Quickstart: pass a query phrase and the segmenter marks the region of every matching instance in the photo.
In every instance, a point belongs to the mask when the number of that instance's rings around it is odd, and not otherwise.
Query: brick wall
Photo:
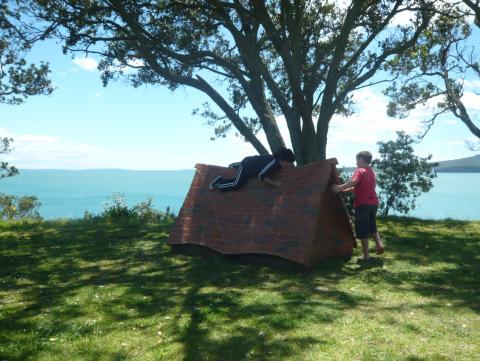
[[[268,187],[256,179],[249,180],[243,188],[237,191],[222,193],[208,190],[209,182],[218,175],[232,179],[237,170],[216,166],[200,164],[195,165],[197,170],[186,198],[173,227],[168,241],[169,245],[186,244],[201,245],[225,254],[264,254],[278,256],[310,267],[323,258],[351,255],[354,239],[351,227],[340,195],[334,195],[330,188],[336,179],[336,159],[329,159],[304,166],[279,170],[272,178],[283,183],[281,188]]]

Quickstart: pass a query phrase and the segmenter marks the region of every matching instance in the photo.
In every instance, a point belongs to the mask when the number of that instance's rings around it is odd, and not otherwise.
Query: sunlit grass
[[[0,360],[308,360],[476,360],[480,351],[480,281],[480,222],[430,221],[402,218],[390,218],[379,221],[387,249],[381,260],[359,266],[353,257],[351,261],[334,260],[322,263],[311,271],[301,272],[241,263],[221,257],[203,257],[173,254],[165,243],[169,226],[162,224],[111,224],[89,221],[18,222],[0,223]]]

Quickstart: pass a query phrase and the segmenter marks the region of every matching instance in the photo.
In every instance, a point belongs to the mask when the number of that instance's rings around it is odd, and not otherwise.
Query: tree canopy
[[[392,209],[402,214],[407,214],[410,210],[415,209],[416,198],[423,192],[428,192],[433,186],[432,178],[436,177],[433,169],[439,163],[430,163],[432,155],[422,158],[415,155],[412,144],[416,141],[404,132],[397,132],[397,139],[393,141],[378,142],[380,158],[373,161],[371,165],[378,170],[377,181],[379,188],[380,211],[383,216],[387,216]]]
[[[34,95],[49,95],[53,90],[48,75],[50,71],[47,63],[41,63],[39,67],[33,64],[29,65],[23,56],[38,39],[29,37],[27,38],[21,33],[15,24],[20,18],[20,13],[13,11],[9,6],[9,2],[5,0],[0,0],[0,104],[20,104],[28,97]],[[1,161],[0,164],[0,178],[9,177],[18,174],[17,168],[8,164],[8,162]],[[12,138],[4,137],[0,137],[0,154],[5,154],[11,151]]]
[[[47,95],[54,91],[48,78],[49,71],[48,64],[42,63],[38,66],[32,64],[28,65],[24,55],[30,48],[37,39],[31,38],[26,38],[20,32],[14,22],[19,19],[19,14],[11,11],[6,0],[0,0],[0,103],[13,104],[20,104],[29,96],[42,94]]]
[[[480,28],[479,16],[480,12],[479,1],[470,1],[466,0],[462,3],[446,1],[437,6],[435,17],[428,27],[419,38],[417,44],[391,62],[390,70],[398,77],[399,81],[394,83],[386,90],[386,94],[392,97],[388,112],[390,116],[406,117],[412,109],[421,104],[423,105],[430,101],[436,102],[436,107],[431,118],[425,120],[426,130],[421,136],[423,137],[440,115],[451,114],[465,124],[471,133],[480,139],[480,125],[472,109],[470,109],[463,98],[465,90],[465,84],[468,79],[480,79],[480,44],[469,41],[476,23]]]
[[[10,177],[18,174],[18,169],[14,166],[8,164],[10,163],[2,161],[0,163],[0,179],[7,177]],[[0,154],[6,154],[10,152],[11,150],[10,146],[13,140],[12,138],[4,137],[0,137]]]
[[[136,87],[147,84],[166,86],[173,90],[180,86],[192,87],[206,94],[211,101],[201,112],[215,128],[215,136],[224,136],[232,127],[261,154],[268,153],[267,148],[259,141],[258,132],[265,132],[270,150],[275,151],[285,144],[277,124],[278,117],[284,116],[292,145],[299,165],[325,158],[329,124],[334,114],[350,115],[353,111],[352,91],[388,80],[375,77],[395,57],[403,54],[416,43],[432,19],[434,0],[404,0],[352,1],[348,2],[291,0],[272,1],[221,0],[82,1],[70,0],[50,2],[18,0],[17,14],[28,14],[31,23],[24,22],[23,32],[35,37],[46,36],[61,40],[65,54],[94,54],[101,59],[99,67],[104,84],[121,77],[127,78]],[[394,22],[400,17],[411,19],[404,23]],[[135,70],[126,72],[126,67]]]

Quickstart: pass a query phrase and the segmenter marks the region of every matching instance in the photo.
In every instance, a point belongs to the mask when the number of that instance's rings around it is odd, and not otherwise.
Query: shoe
[[[384,253],[385,251],[384,247],[383,246],[381,247],[377,247],[376,252],[377,255],[380,255]]]
[[[215,188],[215,186],[217,182],[221,177],[222,176],[219,176],[214,179],[212,181],[209,185],[209,190],[214,190]]]

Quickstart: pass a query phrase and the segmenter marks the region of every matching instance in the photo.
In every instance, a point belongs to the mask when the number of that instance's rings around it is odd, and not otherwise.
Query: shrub
[[[10,220],[23,218],[34,219],[41,219],[41,216],[39,214],[38,209],[41,205],[36,196],[26,196],[20,197],[12,195],[7,195],[3,193],[0,193],[0,218],[6,220]]]
[[[353,204],[354,196],[353,192],[341,192],[346,209],[349,216],[352,217],[354,213],[353,208]],[[343,169],[338,170],[339,180],[340,178],[340,184],[347,183],[350,179],[350,175],[345,168],[341,168]]]
[[[100,216],[106,220],[115,222],[118,221],[129,221],[136,220],[144,222],[164,222],[171,223],[175,219],[175,215],[171,211],[168,206],[165,212],[154,209],[152,203],[154,198],[150,197],[145,201],[140,203],[132,207],[128,207],[124,195],[120,193],[116,192],[103,204],[104,211]],[[84,217],[89,219],[94,218],[92,214],[86,212]]]
[[[408,214],[409,211],[415,209],[416,203],[416,199],[424,192],[428,192],[433,186],[433,180],[436,176],[432,169],[439,164],[431,162],[432,154],[424,158],[416,156],[412,146],[416,141],[404,132],[397,132],[397,139],[393,141],[382,142],[378,142],[380,158],[373,161],[372,164],[378,171],[377,182],[379,189],[380,211],[383,216],[387,216],[391,210],[401,214]]]
[[[160,211],[153,208],[152,201],[153,203],[153,197],[149,197],[147,200],[138,204],[134,207],[136,214],[140,219],[144,221],[157,222],[170,222],[174,220],[175,216],[170,210],[170,207],[167,207],[165,212]]]
[[[124,196],[120,192],[116,192],[108,199],[102,205],[104,212],[100,215],[109,221],[121,221],[130,220],[136,216],[136,212],[135,207],[130,208],[126,203]]]

